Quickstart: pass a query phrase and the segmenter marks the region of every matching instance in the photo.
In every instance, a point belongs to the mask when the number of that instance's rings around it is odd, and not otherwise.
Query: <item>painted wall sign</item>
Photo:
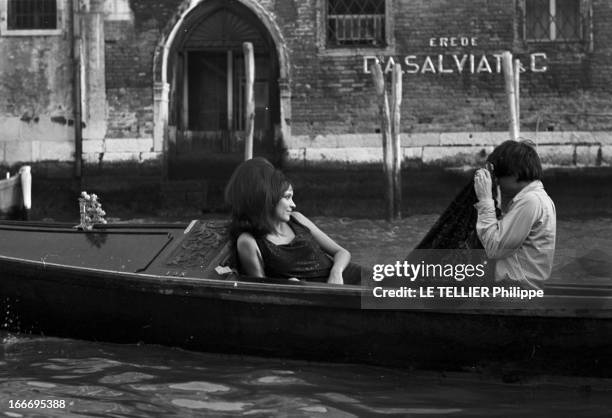
[[[417,55],[408,55],[401,57],[368,55],[363,57],[363,72],[369,75],[371,65],[375,62],[379,62],[385,73],[391,72],[395,64],[400,63],[403,68],[403,74],[457,74],[468,73],[472,74],[489,73],[502,73],[501,53],[485,54],[459,53],[451,54],[442,54],[421,56]],[[466,47],[478,47],[478,39],[474,37],[456,36],[458,37],[447,37],[431,38],[427,41],[429,47],[449,48]],[[543,52],[536,52],[520,58],[521,63],[519,67],[521,72],[530,71],[536,73],[547,72],[547,54]]]

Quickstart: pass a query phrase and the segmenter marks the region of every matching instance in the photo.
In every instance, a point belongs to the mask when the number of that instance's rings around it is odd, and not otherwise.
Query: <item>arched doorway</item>
[[[279,76],[279,61],[275,44],[267,29],[256,14],[238,0],[208,0],[202,2],[183,17],[181,25],[168,50],[166,79],[169,85],[167,144],[168,178],[173,179],[198,178],[220,175],[219,167],[231,168],[242,158],[244,143],[245,115],[244,93],[245,85],[243,42],[253,43],[255,54],[255,116],[254,155],[265,156],[274,160],[279,159],[281,150],[281,130]]]

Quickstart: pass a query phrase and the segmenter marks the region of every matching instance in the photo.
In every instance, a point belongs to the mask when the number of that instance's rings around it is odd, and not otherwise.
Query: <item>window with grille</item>
[[[529,40],[557,40],[561,41],[568,40],[582,40],[582,32],[581,0],[525,0],[525,37]]]
[[[2,15],[0,28],[3,35],[26,35],[57,34],[61,33],[62,13],[63,0],[0,0],[0,11]]]
[[[385,0],[327,0],[327,28],[326,35],[328,47],[358,46],[365,47],[369,46],[376,47],[382,47],[386,45],[385,36]]]
[[[57,29],[57,7],[56,0],[8,0],[7,12],[8,18],[7,28],[10,30],[37,29]]]

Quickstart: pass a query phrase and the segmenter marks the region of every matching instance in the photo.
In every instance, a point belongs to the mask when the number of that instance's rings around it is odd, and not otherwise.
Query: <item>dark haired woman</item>
[[[296,206],[293,200],[293,189],[289,181],[282,172],[276,169],[265,158],[254,158],[243,163],[234,171],[226,188],[225,193],[226,202],[231,206],[230,236],[236,243],[240,272],[248,276],[292,279],[293,278],[337,284],[359,284],[361,279],[361,267],[350,263],[350,253],[339,245],[302,214],[295,211]]]

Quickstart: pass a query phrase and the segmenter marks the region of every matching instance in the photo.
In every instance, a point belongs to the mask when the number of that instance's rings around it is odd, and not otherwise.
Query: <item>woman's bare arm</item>
[[[311,233],[317,242],[326,253],[333,257],[334,263],[328,279],[328,283],[343,284],[343,280],[342,273],[350,262],[351,258],[350,252],[342,247],[326,234],[322,231],[310,220],[299,212],[292,212],[295,219],[310,230]]]
[[[254,238],[250,233],[243,233],[238,237],[237,244],[237,251],[243,273],[249,276],[262,278],[265,277],[262,258],[260,251]]]

